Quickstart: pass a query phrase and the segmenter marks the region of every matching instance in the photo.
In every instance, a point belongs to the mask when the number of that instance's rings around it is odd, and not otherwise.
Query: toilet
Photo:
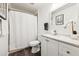
[[[37,40],[29,42],[30,47],[32,47],[31,51],[32,53],[36,53],[40,51],[40,42]]]

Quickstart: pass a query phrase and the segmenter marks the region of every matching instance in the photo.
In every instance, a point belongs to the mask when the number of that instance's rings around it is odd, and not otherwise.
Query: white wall
[[[56,9],[60,8],[68,3],[53,3],[52,6],[51,11],[55,11]]]
[[[44,23],[47,23],[45,22],[49,23],[50,21],[50,13],[52,5],[51,3],[45,3],[44,7],[42,7],[42,8],[38,10],[38,38],[41,39],[39,38],[40,36],[41,35],[48,32],[49,31],[44,30]]]
[[[45,3],[45,6],[38,10],[38,33],[39,35],[42,34],[46,33],[48,31],[44,30],[44,23],[48,22],[49,24],[50,20],[50,13],[52,4],[50,3]]]
[[[60,34],[70,35],[71,33],[71,25],[68,25],[67,29],[64,29],[64,25],[56,25],[55,22],[55,18],[57,15],[64,14],[64,24],[68,23],[70,19],[71,21],[72,19],[76,21],[77,22],[77,26],[78,26],[79,26],[78,22],[79,16],[79,4],[74,4],[76,5],[73,5],[62,10],[54,12],[52,16],[53,18],[51,22],[51,30],[53,31],[54,30],[58,30],[56,31]],[[79,34],[79,28],[77,27],[76,28],[76,29],[78,32]]]
[[[50,15],[52,4],[50,3],[46,3],[42,5],[45,5],[39,9],[38,12],[38,40],[42,39],[41,38],[41,36],[39,35],[41,35],[48,32],[49,31],[44,30],[44,23],[47,23],[45,22],[50,23]]]
[[[4,20],[0,18],[2,21],[2,26],[1,24],[2,28],[1,26],[2,30],[2,34],[0,34],[0,56],[7,56],[8,54],[8,20]],[[0,10],[0,15],[3,15],[1,9]]]

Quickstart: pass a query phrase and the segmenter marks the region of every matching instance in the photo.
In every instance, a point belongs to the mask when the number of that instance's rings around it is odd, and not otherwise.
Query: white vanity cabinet
[[[41,55],[44,56],[79,56],[79,47],[75,45],[70,44],[65,42],[59,41],[59,40],[48,37],[42,36],[41,39]]]
[[[79,56],[79,47],[72,46],[72,45],[60,42],[59,43],[59,55],[62,56]]]
[[[42,37],[41,50],[41,55],[44,56],[58,56],[58,42],[49,38],[43,37]]]

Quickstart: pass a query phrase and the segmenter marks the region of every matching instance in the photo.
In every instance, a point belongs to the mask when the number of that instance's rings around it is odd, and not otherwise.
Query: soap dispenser
[[[48,23],[44,23],[44,30],[48,30]]]

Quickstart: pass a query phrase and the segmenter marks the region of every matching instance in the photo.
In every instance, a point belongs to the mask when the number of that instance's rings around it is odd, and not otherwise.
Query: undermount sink
[[[55,32],[51,33],[53,32],[48,32],[48,34],[53,35],[60,35],[57,33],[53,33]]]

